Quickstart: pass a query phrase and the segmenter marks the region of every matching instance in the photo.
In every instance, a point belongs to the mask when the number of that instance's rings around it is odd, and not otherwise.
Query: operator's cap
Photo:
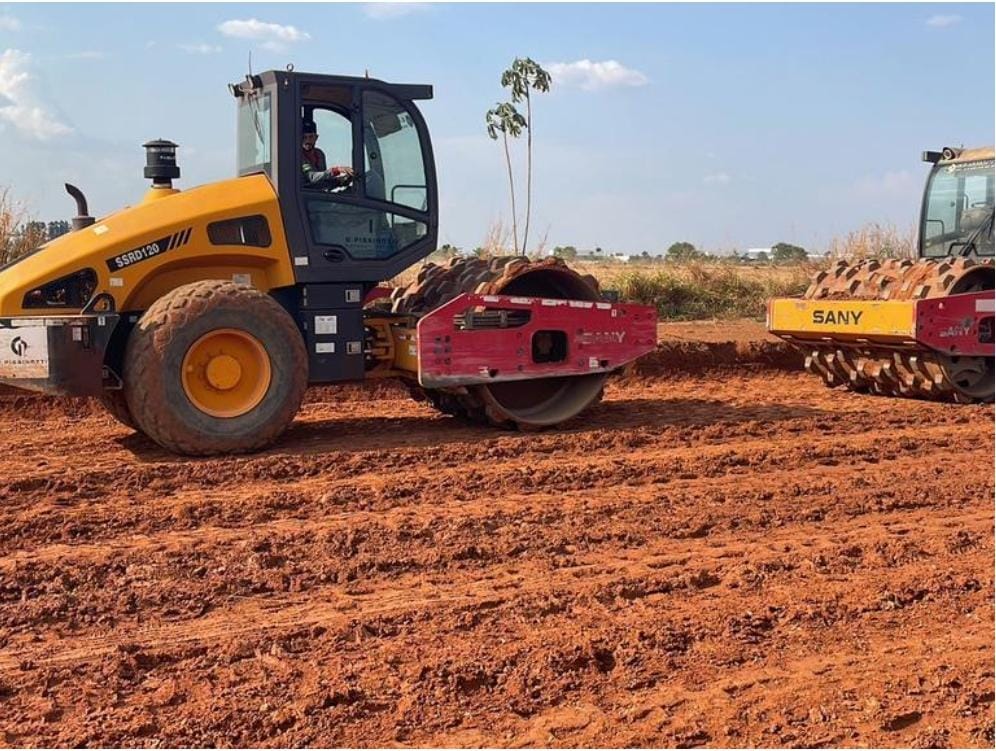
[[[303,121],[303,132],[305,135],[310,134],[317,134],[317,128],[316,124],[312,121]]]

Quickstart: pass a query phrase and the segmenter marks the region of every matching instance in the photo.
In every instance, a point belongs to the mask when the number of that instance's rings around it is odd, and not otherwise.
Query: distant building
[[[760,261],[769,260],[772,251],[772,247],[766,247],[762,248],[749,248],[739,255],[743,260]]]

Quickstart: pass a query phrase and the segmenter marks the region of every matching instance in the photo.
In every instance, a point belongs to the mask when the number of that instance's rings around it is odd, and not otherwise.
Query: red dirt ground
[[[992,746],[994,682],[993,409],[881,398],[827,390],[811,377],[758,363],[708,372],[683,372],[660,353],[634,375],[612,384],[603,403],[559,431],[519,434],[460,425],[386,385],[316,389],[292,429],[273,449],[255,456],[193,460],[174,458],[85,404],[6,398],[0,409],[0,741],[7,745],[160,745],[865,746]],[[690,343],[665,344],[662,352],[704,349],[705,335]],[[733,349],[766,351],[741,340]]]

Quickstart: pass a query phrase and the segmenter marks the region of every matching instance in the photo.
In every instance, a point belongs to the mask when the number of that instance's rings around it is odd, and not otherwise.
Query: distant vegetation
[[[636,265],[632,268],[620,269],[617,273],[601,274],[594,272],[603,287],[618,290],[621,299],[656,306],[661,319],[682,320],[745,317],[763,319],[768,298],[800,295],[805,291],[814,269],[807,264],[757,267],[690,261],[670,264],[658,270]]]
[[[835,237],[829,244],[827,250],[829,256],[834,259],[856,260],[867,258],[917,258],[917,230],[915,225],[910,225],[904,230],[890,224],[870,223],[841,237]]]
[[[508,175],[511,207],[513,247],[517,255],[519,250],[518,235],[518,220],[516,208],[515,185],[509,142],[509,138],[517,139],[524,131],[527,137],[526,196],[525,221],[522,240],[522,253],[527,252],[531,217],[532,197],[533,116],[532,103],[532,92],[549,92],[552,79],[549,73],[529,57],[522,58],[516,57],[510,67],[501,74],[501,86],[510,91],[511,101],[498,103],[485,114],[486,131],[491,139],[496,140],[501,136]],[[525,116],[518,112],[515,105],[524,102],[526,106]]]
[[[0,187],[0,265],[4,265],[35,249],[40,245],[70,231],[71,225],[67,220],[54,220],[46,223],[37,221],[30,217],[24,206],[15,200],[7,188]]]
[[[32,222],[27,219],[24,208],[12,199],[7,189],[0,189],[0,265],[4,265],[18,258],[33,249],[46,240],[45,225],[37,222]]]
[[[815,261],[804,248],[788,243],[780,242],[760,254],[741,254],[736,251],[720,254],[698,249],[694,244],[686,241],[672,243],[663,253],[651,253],[645,250],[637,254],[607,251],[600,247],[584,250],[572,245],[555,246],[547,252],[544,243],[528,257],[537,258],[552,255],[568,262],[578,262],[598,264],[628,264],[632,265],[705,263],[728,264],[795,265]],[[507,234],[500,223],[496,223],[489,231],[487,240],[480,246],[466,250],[448,243],[441,245],[429,260],[437,261],[463,255],[481,257],[487,257],[517,254],[518,250],[515,246],[506,248]]]

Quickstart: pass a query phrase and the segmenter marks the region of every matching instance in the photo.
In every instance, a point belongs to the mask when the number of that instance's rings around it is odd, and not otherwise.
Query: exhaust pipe
[[[82,191],[75,186],[67,183],[64,188],[75,201],[77,206],[77,216],[72,218],[71,223],[73,231],[79,230],[94,224],[95,220],[94,217],[88,215],[87,201]]]

